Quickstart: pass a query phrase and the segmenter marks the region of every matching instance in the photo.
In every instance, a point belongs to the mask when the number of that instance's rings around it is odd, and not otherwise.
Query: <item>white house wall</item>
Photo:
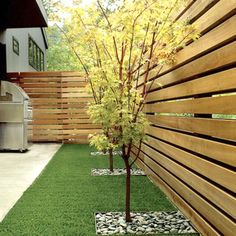
[[[46,66],[46,49],[43,36],[42,33],[41,28],[25,28],[21,29],[7,29],[6,32],[6,37],[5,37],[7,60],[7,72],[25,72],[36,71],[33,67],[29,65],[28,54],[28,50],[29,36],[34,40],[43,52],[44,53],[45,63]],[[13,51],[12,41],[12,37],[14,37],[18,40],[19,44],[19,55],[18,55],[14,52]]]

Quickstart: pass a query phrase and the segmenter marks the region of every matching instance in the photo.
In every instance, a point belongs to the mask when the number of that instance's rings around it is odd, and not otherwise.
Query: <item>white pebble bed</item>
[[[91,171],[91,175],[94,176],[106,176],[110,175],[112,176],[125,175],[126,173],[126,169],[114,169],[114,171],[112,172],[108,169],[92,169]],[[131,175],[136,176],[145,176],[146,174],[140,169],[131,169]]]
[[[91,152],[90,155],[93,156],[105,156],[110,154],[107,152],[106,153],[97,151],[98,152]],[[113,151],[113,155],[115,156],[118,155],[122,155],[122,151]]]
[[[189,220],[184,217],[180,211],[174,212],[151,212],[131,213],[132,222],[126,223],[125,218],[125,214],[120,212],[116,212],[98,213],[95,214],[96,230],[96,234],[101,235],[124,234],[156,234],[160,233],[169,234],[182,234],[186,233],[190,234],[193,233],[197,233],[191,225]]]

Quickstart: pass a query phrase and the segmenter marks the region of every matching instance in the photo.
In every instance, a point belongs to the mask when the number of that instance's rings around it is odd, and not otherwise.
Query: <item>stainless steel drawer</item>
[[[24,120],[24,107],[22,103],[4,103],[0,102],[0,122],[14,123],[23,122]]]

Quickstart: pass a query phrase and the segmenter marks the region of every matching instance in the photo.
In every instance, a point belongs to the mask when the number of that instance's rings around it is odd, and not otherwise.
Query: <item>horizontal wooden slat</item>
[[[35,143],[41,143],[50,142],[54,143],[52,142],[59,143],[63,143],[61,139],[53,138],[45,138],[47,137],[43,138],[39,137],[34,138],[32,137],[27,138],[32,142]]]
[[[75,134],[71,135],[69,134],[65,134],[62,136],[64,141],[70,140],[68,141],[73,140],[87,140],[88,142],[88,134]]]
[[[30,88],[34,89],[39,88],[44,88],[42,87],[49,88],[61,88],[61,84],[59,83],[21,83],[20,87],[21,86],[26,92],[26,89]]]
[[[42,104],[40,105],[51,104],[58,104],[62,103],[61,98],[31,98],[31,100],[30,101],[32,105],[38,105]]]
[[[40,88],[44,87],[49,88],[68,88],[68,87],[72,88],[76,87],[77,88],[85,88],[87,84],[87,82],[67,82],[59,83],[61,82],[55,83],[46,82],[44,83],[34,83],[34,81],[26,83],[24,83],[26,81],[22,80],[24,81],[22,84],[21,82],[21,87],[25,89],[26,88]]]
[[[32,134],[35,136],[42,135],[46,135],[50,136],[54,135],[58,135],[62,134],[62,131],[59,129],[53,130],[55,129],[42,129],[44,130],[38,129],[34,129],[33,127]]]
[[[67,125],[63,125],[62,129],[64,130],[71,129],[81,129],[79,130],[84,129],[100,129],[101,127],[100,125],[94,124],[71,124]]]
[[[62,93],[62,98],[75,98],[73,97],[78,98],[92,98],[92,95],[90,95],[87,93]]]
[[[70,119],[56,120],[58,119],[50,120],[46,119],[44,120],[34,120],[29,122],[29,124],[31,124],[35,126],[36,125],[51,125],[56,124],[54,125],[66,124],[71,125],[71,124],[75,125],[78,124],[85,125],[89,125],[89,124],[93,125],[91,120],[87,119]]]
[[[89,98],[79,98],[81,99],[75,98],[61,98],[63,99],[59,98],[35,98],[31,99],[31,103],[36,105],[48,103],[53,103],[51,104],[59,103],[57,104],[66,103],[77,103],[88,102],[92,102],[95,100],[91,97]]]
[[[57,131],[59,130],[59,133],[64,133],[61,131],[65,130],[69,130],[67,131],[70,132],[76,133],[73,131],[77,130],[81,130],[86,129],[86,130],[91,129],[99,129],[101,128],[100,125],[94,124],[75,124],[71,125],[71,124],[66,125],[59,122],[56,124],[51,124],[35,125],[35,124],[27,129],[31,131],[33,130],[34,133],[49,133],[54,130]]]
[[[65,93],[70,93],[74,92],[81,93],[85,93],[86,91],[86,89],[85,88],[81,88],[75,87],[77,88],[72,87],[68,87],[66,88],[62,88],[62,91],[60,92]]]
[[[63,125],[59,124],[52,124],[48,125],[33,125],[31,129],[35,130],[33,131],[40,130],[58,130],[63,129]]]
[[[31,78],[27,77],[29,78],[25,77],[27,78],[20,78],[20,83],[40,83],[38,82],[42,83],[41,82],[45,83],[47,82],[52,84],[55,83],[60,83],[61,81],[60,77],[39,77]]]
[[[88,104],[87,102],[81,102],[81,104],[78,100],[78,103],[73,103],[61,104],[61,109],[68,108],[74,109],[75,108],[80,109],[84,108],[82,109],[87,109],[89,105]]]
[[[69,109],[65,109],[61,108],[63,109],[34,109],[34,115],[45,114],[45,113],[54,114],[70,114],[68,113],[77,114],[82,114],[82,113],[86,114],[87,110],[85,109],[79,108]]]
[[[85,76],[85,74],[81,72],[75,71],[62,71],[61,74],[62,79],[64,77],[80,77],[84,78]]]
[[[199,16],[203,15],[206,11],[219,1],[220,0],[197,0],[179,19],[180,20],[188,19],[189,21],[193,21],[193,19],[199,18]]]
[[[88,116],[84,115],[85,118],[77,119],[66,119],[62,120],[62,123],[65,124],[89,124],[93,122],[89,119],[88,118],[87,120]]]
[[[35,109],[41,110],[46,109],[58,109],[73,108],[77,108],[79,109],[84,108],[84,109],[88,107],[88,103],[82,102],[84,103],[79,103],[79,102],[77,103],[71,103],[65,104],[61,103],[57,104],[58,103],[50,104],[51,103],[47,104],[42,104],[36,105],[37,103],[33,105],[35,111]]]
[[[173,20],[174,19],[176,21],[189,9],[196,0],[190,0],[186,1],[186,3],[180,6],[179,9],[173,11],[171,16]]]
[[[39,105],[33,105],[33,108],[36,109],[57,109],[61,108],[61,105],[59,104],[48,104],[42,105],[43,104]]]
[[[218,73],[203,77],[199,79],[194,80],[177,85],[163,89],[162,89],[149,93],[147,97],[146,102],[152,101],[154,100],[158,101],[163,100],[177,98],[202,94],[211,93],[222,92],[230,90],[235,90],[236,92],[236,79],[235,81],[236,73],[236,68],[226,70]],[[159,85],[155,83],[152,85],[152,89],[160,88],[160,85]]]
[[[79,129],[81,130],[75,129],[77,130],[63,130],[63,132],[61,133],[66,134],[70,134],[68,135],[75,134],[75,135],[78,134],[82,135],[85,134],[89,134],[87,135],[91,134],[98,133],[102,131],[99,129],[87,129],[89,130]]]
[[[20,83],[30,83],[28,84],[35,83],[42,83],[42,86],[46,86],[46,83],[54,84],[56,85],[57,83],[64,87],[67,85],[71,86],[71,85],[76,83],[77,84],[84,87],[86,84],[87,83],[85,78],[75,78],[77,77],[71,78],[67,78],[61,79],[61,77],[32,77],[34,78],[27,77],[23,77],[25,78],[20,78]]]
[[[46,88],[48,87],[42,88],[42,87],[40,88],[26,88],[24,89],[26,93],[30,94],[31,93],[37,93],[35,94],[39,93],[37,94],[44,93],[60,93],[62,89],[60,88]]]
[[[8,76],[11,78],[32,78],[37,77],[35,78],[42,77],[59,77],[61,76],[61,72],[51,72],[45,71],[47,72],[22,72],[12,73],[8,73]]]
[[[71,88],[75,87],[80,88],[87,88],[85,87],[89,84],[86,82],[70,82],[69,81],[61,83],[61,87],[64,88],[70,87]]]
[[[86,78],[82,77],[69,77],[63,78],[62,76],[61,81],[62,83],[75,82],[87,82]]]
[[[205,139],[184,134],[172,131],[161,129],[163,128],[153,127],[151,126],[147,128],[147,134],[151,135],[157,138],[174,144],[199,154],[204,155],[211,158],[213,160],[215,160],[226,164],[231,166],[236,167],[236,160],[235,156],[236,150],[236,146],[234,146]]]
[[[30,98],[30,99],[39,98],[45,99],[46,102],[46,99],[50,99],[51,97],[51,99],[55,98],[53,99],[58,99],[59,97],[59,100],[61,96],[60,93],[48,93],[44,94],[28,94]]]
[[[75,140],[76,139],[87,139],[88,141],[88,134],[81,134],[71,135],[67,134],[63,135],[58,135],[42,134],[38,135],[35,135],[31,136],[31,138],[33,141],[37,141],[37,139],[40,141],[54,141],[59,140],[60,142],[66,140],[71,139]]]
[[[149,112],[154,113],[152,112],[163,113],[188,113],[209,114],[236,114],[236,95],[231,95],[233,96],[224,96],[205,98],[194,99],[178,101],[168,102],[164,102],[152,104],[146,104],[144,110],[145,112]],[[153,96],[149,97],[147,101],[153,101],[151,100],[156,98]]]
[[[58,141],[59,139],[59,141],[63,140],[63,136],[59,135],[54,135],[50,134],[46,135],[45,134],[43,135],[34,135],[30,136],[30,140],[34,142],[40,141],[44,141],[48,142],[53,141]]]
[[[67,140],[62,143],[69,144],[89,144],[89,143],[88,139],[70,139],[72,140]]]
[[[221,0],[215,5],[200,18],[195,22],[197,29],[198,27],[201,31],[203,33],[207,32],[207,31],[215,26],[225,19],[229,14],[229,16],[235,14],[236,10],[235,0],[230,0],[224,1]]]
[[[50,119],[46,119],[44,120],[34,120],[29,122],[29,124],[36,125],[53,125],[53,124],[57,125],[62,123],[62,121],[56,119],[52,120],[54,119],[48,120]]]
[[[40,114],[38,115],[34,114],[33,117],[34,121],[36,118],[37,120],[44,119],[48,120],[49,119],[55,120],[60,119],[67,119],[78,118],[76,119],[83,118],[89,118],[89,116],[85,114],[57,114],[46,113],[44,114]]]
[[[25,77],[23,78],[32,77],[65,77],[85,77],[84,73],[79,72],[63,71],[45,71],[41,72],[26,72],[12,73],[8,73],[12,78],[15,77]]]
[[[34,134],[30,136],[30,137],[32,141],[50,141],[48,142],[53,141],[57,141],[57,140],[61,142],[62,141],[69,140],[69,139],[73,140],[80,139],[84,140],[87,139],[88,141],[88,134],[72,134],[74,135],[67,134],[55,135],[57,134],[52,135],[54,134],[38,134],[36,135]]]
[[[194,133],[202,134],[212,136],[214,137],[236,141],[236,122],[233,120],[219,120],[213,119],[193,118],[177,117],[153,115],[149,115],[147,116],[149,120],[149,121],[156,125],[182,130]]]

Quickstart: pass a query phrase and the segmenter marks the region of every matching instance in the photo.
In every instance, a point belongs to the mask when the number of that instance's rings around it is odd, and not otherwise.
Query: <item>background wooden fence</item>
[[[155,80],[146,101],[145,110],[152,125],[147,130],[148,140],[142,144],[142,151],[137,163],[180,209],[185,214],[189,217],[195,226],[203,235],[216,236],[222,235],[229,236],[236,236],[236,171],[236,63],[236,0],[191,0],[187,8],[176,14],[176,19],[188,19],[198,27],[201,33],[201,38],[197,41],[190,44],[178,53],[176,63],[171,66],[165,66],[157,76],[158,68],[154,68],[150,71],[149,80]],[[76,73],[21,73],[20,78],[20,84],[30,96],[34,110],[34,117],[31,128],[31,140],[36,141],[52,141],[86,143],[88,133],[95,132],[99,127],[90,122],[86,113],[87,102],[92,99],[85,91],[86,82],[82,74]],[[139,79],[139,88],[142,88],[143,78]],[[133,153],[138,152],[134,146]],[[144,68],[143,77],[146,72]]]
[[[148,140],[142,144],[142,152],[138,163],[147,173],[150,177],[189,218],[203,235],[219,235],[232,236],[236,235],[236,194],[236,84],[236,9],[236,0],[223,0],[199,0],[191,1],[187,9],[183,9],[177,18],[188,19],[199,28],[202,36],[199,40],[189,45],[178,53],[176,64],[164,67],[158,75],[157,71],[161,68],[155,68],[150,71],[149,80],[156,80],[146,100],[145,111],[152,125],[147,129]],[[142,88],[143,78],[140,78],[139,88]],[[136,154],[137,149],[133,149]]]
[[[86,88],[87,83],[82,73],[76,72],[38,72],[36,73],[31,73],[9,74],[10,77],[16,77],[18,82],[22,88],[26,91],[30,98],[33,109],[33,119],[30,123],[29,136],[29,140],[36,142],[53,142],[76,143],[88,143],[88,134],[98,131],[98,125],[92,124],[87,113],[88,102],[92,101],[93,97],[86,92]]]

